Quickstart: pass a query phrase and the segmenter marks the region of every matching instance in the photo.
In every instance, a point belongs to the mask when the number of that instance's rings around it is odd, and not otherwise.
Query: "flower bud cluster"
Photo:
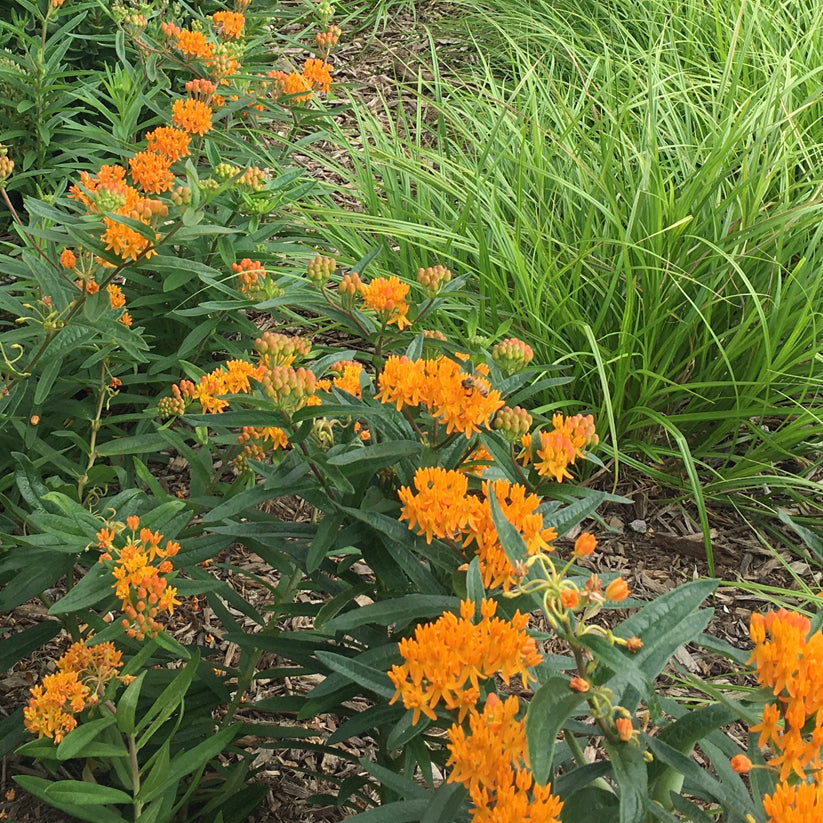
[[[15,164],[8,156],[8,148],[1,144],[0,145],[0,186],[11,176]]]
[[[318,288],[322,288],[328,281],[336,268],[337,263],[334,258],[318,255],[309,262],[307,268],[307,276],[311,283]]]
[[[350,311],[354,306],[355,298],[362,285],[362,281],[357,272],[352,272],[343,276],[339,285],[339,293],[341,297],[343,308]]]
[[[493,428],[498,431],[509,441],[513,443],[519,442],[531,429],[533,418],[524,408],[517,406],[511,407],[505,406],[498,411],[493,420]]]
[[[201,98],[205,100],[215,93],[217,88],[216,84],[209,80],[202,78],[196,78],[186,82],[185,87],[186,92],[193,97]]]
[[[237,184],[253,191],[261,191],[265,188],[266,182],[266,173],[261,169],[257,167],[250,167],[238,178]]]
[[[191,205],[192,192],[189,186],[178,186],[170,191],[170,198],[175,205],[179,207]]]
[[[274,332],[268,331],[255,341],[254,346],[260,357],[260,361],[265,364],[267,368],[272,369],[279,366],[290,366],[295,362],[307,357],[311,349],[311,343],[308,339],[296,336],[289,336]]]
[[[222,182],[234,177],[240,173],[240,168],[225,162],[220,162],[214,168],[214,173],[218,180]]]
[[[318,47],[326,50],[327,54],[335,44],[336,45],[343,31],[337,25],[331,25],[326,32],[318,32],[315,37]]]
[[[177,384],[172,384],[172,397],[163,397],[158,402],[158,410],[161,417],[165,419],[173,416],[177,416],[181,415],[185,412],[186,402]]]
[[[530,346],[517,338],[512,337],[504,340],[494,346],[491,353],[492,358],[505,374],[510,375],[521,370],[532,361],[534,354]]]
[[[316,387],[316,377],[312,371],[304,368],[295,369],[284,366],[275,366],[266,372],[260,380],[263,392],[272,402],[274,406],[286,414],[291,414],[306,404],[314,396]]]
[[[451,280],[452,276],[450,270],[441,265],[431,267],[418,269],[417,276],[417,281],[421,285],[428,296],[432,297],[439,292],[443,285]]]

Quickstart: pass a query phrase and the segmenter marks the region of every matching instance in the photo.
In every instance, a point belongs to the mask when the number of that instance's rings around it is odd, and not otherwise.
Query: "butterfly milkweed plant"
[[[823,818],[821,632],[802,614],[783,610],[751,617],[752,652],[729,649],[706,634],[716,580],[694,580],[650,601],[636,600],[623,577],[597,572],[599,507],[630,501],[579,481],[598,465],[600,409],[575,408],[573,384],[563,410],[541,407],[541,391],[569,381],[516,337],[480,340],[452,331],[474,285],[442,264],[422,259],[415,279],[398,276],[392,251],[377,245],[364,259],[350,260],[301,227],[299,204],[323,186],[298,164],[300,148],[323,137],[324,122],[356,104],[336,91],[341,30],[331,3],[195,3],[20,0],[12,17],[0,23],[1,196],[5,209],[0,290],[0,605],[4,616],[0,661],[29,675],[27,699],[3,708],[1,750],[30,765],[13,778],[24,790],[71,817],[95,822],[246,821],[270,789],[258,777],[269,751],[313,752],[343,765],[319,800],[361,820],[489,823],[707,820],[809,823]],[[729,689],[692,680],[686,688],[663,690],[658,678],[680,645],[708,647],[744,685]],[[311,778],[316,758],[296,757],[296,772]]]

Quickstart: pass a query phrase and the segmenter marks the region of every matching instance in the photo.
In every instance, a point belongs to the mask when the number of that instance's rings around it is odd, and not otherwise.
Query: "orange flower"
[[[818,823],[823,817],[823,783],[791,785],[784,782],[777,785],[774,793],[763,798],[764,809],[769,816],[768,823]]]
[[[557,823],[563,803],[552,794],[550,785],[542,786],[536,783],[529,768],[524,721],[515,719],[520,707],[517,698],[512,696],[502,702],[493,692],[487,699],[482,714],[473,711],[469,719],[470,734],[455,724],[449,730],[449,745],[450,757],[446,765],[453,765],[454,769],[448,777],[448,782],[461,782],[467,787],[474,807],[470,810],[475,823],[507,822]]]
[[[561,590],[559,598],[560,602],[564,609],[575,609],[579,603],[579,595],[576,589],[570,587],[566,587]]]
[[[567,419],[558,414],[553,416],[553,430],[549,432],[538,432],[539,444],[536,454],[539,460],[535,460],[535,468],[540,476],[552,476],[558,482],[573,477],[567,470],[567,465],[573,465],[577,457],[585,457],[584,448],[599,443],[599,438],[595,431],[592,415],[576,415]],[[531,447],[527,444],[527,450]]]
[[[360,290],[364,304],[368,308],[376,312],[382,324],[396,324],[401,331],[412,323],[406,317],[409,307],[405,299],[409,291],[409,285],[401,282],[398,277],[394,276],[389,278],[374,278],[367,284],[360,284]]]
[[[164,156],[171,164],[181,158],[186,157],[189,153],[190,136],[186,131],[168,126],[161,126],[146,134],[148,151]]]
[[[447,432],[460,431],[468,438],[482,427],[489,429],[494,413],[504,405],[499,391],[491,389],[489,382],[483,374],[478,372],[472,374],[462,371],[459,364],[445,357],[428,360],[411,361],[406,357],[391,356],[387,361],[378,379],[379,390],[376,396],[381,402],[395,404],[399,411],[406,405],[414,407],[423,402],[433,417],[446,425]]]
[[[492,515],[489,500],[492,489],[504,516],[520,534],[525,544],[529,556],[554,549],[549,543],[557,537],[555,529],[543,527],[543,516],[537,511],[541,501],[535,494],[529,494],[524,486],[501,479],[492,482],[484,481],[482,485],[483,498],[470,497],[470,516],[465,531],[464,546],[475,544],[484,584],[488,588],[495,588],[502,585],[505,592],[518,582],[519,576],[501,545]]]
[[[201,101],[192,99],[177,99],[172,106],[172,120],[174,125],[190,133],[202,135],[211,130],[213,112],[211,108]]]
[[[150,151],[145,151],[136,153],[129,161],[132,179],[141,190],[147,193],[158,194],[171,189],[175,179],[170,170],[170,160],[164,155]]]
[[[106,289],[109,295],[111,309],[115,309],[125,307],[125,298],[119,286],[114,284],[109,284]]]
[[[308,84],[324,92],[328,92],[332,83],[331,70],[331,65],[319,59],[311,58],[305,61],[302,75]]]
[[[614,720],[619,739],[623,742],[629,742],[632,738],[634,734],[634,731],[631,719],[628,717],[618,717]]]
[[[185,29],[181,29],[176,35],[177,41],[177,48],[185,57],[207,60],[211,59],[213,52],[213,47],[208,41],[204,33]]]
[[[110,641],[89,647],[83,642],[75,642],[56,663],[56,673],[44,677],[43,683],[32,688],[28,706],[24,710],[24,719],[27,729],[41,737],[53,738],[55,744],[59,744],[66,734],[76,728],[77,722],[74,715],[82,711],[86,705],[96,703],[102,695],[108,682],[115,676],[122,665],[121,654]]]
[[[310,99],[312,95],[311,84],[303,75],[295,72],[287,73],[280,71],[271,71],[267,76],[275,81],[275,96],[285,95],[299,103],[304,102]]]
[[[497,601],[484,600],[481,605],[481,619],[479,623],[471,622],[476,608],[472,601],[462,601],[459,618],[451,612],[444,613],[436,622],[416,626],[414,638],[400,640],[399,650],[404,659],[403,665],[394,665],[388,675],[396,689],[391,704],[402,697],[404,706],[413,710],[413,723],[417,723],[421,712],[432,719],[436,718],[435,709],[442,699],[446,709],[458,709],[460,721],[479,696],[479,682],[500,673],[507,684],[513,676],[520,676],[524,686],[531,677],[526,670],[543,660],[537,651],[535,641],[525,631],[529,616],[516,612],[510,622],[495,616]]]
[[[628,586],[622,577],[618,577],[609,583],[605,590],[604,595],[607,600],[614,602],[619,602],[629,597],[630,593]]]
[[[172,563],[167,559],[179,553],[179,544],[173,541],[166,541],[165,548],[161,548],[162,535],[144,528],[136,535],[139,518],[130,518],[131,536],[125,538],[125,544],[118,547],[109,541],[108,545],[109,551],[100,557],[100,561],[111,570],[114,580],[113,587],[116,595],[121,601],[121,609],[125,616],[121,622],[128,635],[139,640],[157,635],[163,627],[157,619],[160,610],[173,614],[174,606],[180,603],[176,598],[177,590],[168,583],[164,575],[172,570]],[[152,564],[158,558],[163,561],[159,567]]]
[[[448,470],[438,467],[425,467],[417,469],[414,476],[415,494],[407,487],[401,487],[398,493],[399,498],[403,505],[400,519],[407,520],[411,529],[418,527],[418,534],[424,534],[429,545],[434,536],[441,538],[457,536],[468,521],[471,507],[467,498],[468,482],[466,475],[458,471]]]
[[[589,555],[593,552],[597,544],[597,539],[591,534],[587,532],[584,532],[580,534],[575,542],[574,551],[574,555],[577,557],[581,557]]]
[[[752,766],[751,760],[746,755],[738,754],[731,758],[730,765],[735,772],[739,774],[745,774],[749,772]]]
[[[65,248],[60,255],[60,262],[63,267],[68,270],[73,270],[76,266],[77,260],[73,251],[69,248]]]
[[[569,686],[572,690],[581,693],[587,693],[590,689],[590,684],[584,679],[578,676],[570,678]]]
[[[212,15],[212,19],[215,25],[215,32],[225,40],[238,39],[242,37],[245,23],[245,18],[243,14],[235,12],[225,11],[218,11]]]
[[[360,363],[353,361],[339,361],[331,365],[331,370],[337,372],[338,376],[334,377],[332,382],[335,387],[356,397],[361,397],[361,387],[360,378],[363,368]]]

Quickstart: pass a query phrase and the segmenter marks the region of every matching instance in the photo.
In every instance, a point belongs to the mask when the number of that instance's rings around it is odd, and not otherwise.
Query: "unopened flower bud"
[[[634,731],[631,718],[627,717],[619,717],[615,719],[615,727],[617,731],[619,739],[623,742],[628,742],[633,738]]]
[[[569,687],[573,690],[580,693],[587,693],[590,689],[590,683],[582,677],[576,676],[569,681]]]
[[[579,557],[588,556],[593,552],[597,545],[597,540],[594,535],[587,532],[582,532],[575,541],[574,550],[574,556]]]

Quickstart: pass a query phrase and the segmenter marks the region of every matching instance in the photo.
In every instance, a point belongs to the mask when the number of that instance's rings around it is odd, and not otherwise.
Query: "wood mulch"
[[[619,491],[635,502],[629,506],[609,505],[602,514],[603,521],[583,524],[600,539],[596,553],[581,563],[597,573],[621,573],[638,600],[650,600],[679,585],[709,574],[697,519],[686,508],[665,502],[663,490],[628,480]],[[710,510],[716,576],[724,581],[710,604],[715,610],[708,632],[739,648],[749,648],[748,622],[751,612],[769,606],[768,596],[757,588],[757,583],[797,590],[799,579],[818,590],[822,573],[784,545],[752,530],[742,518],[727,510]],[[422,25],[432,23],[441,3],[420,3],[415,15],[400,12],[390,30],[378,33],[364,32],[341,44],[335,55],[337,81],[347,82],[366,106],[405,105],[401,84],[408,79],[415,86],[429,46]],[[330,823],[351,814],[333,804],[333,785],[322,777],[343,779],[362,772],[351,760],[294,749],[269,749],[249,737],[246,744],[257,751],[255,765],[261,769],[257,778],[269,787],[264,801],[248,820],[252,823]],[[11,779],[14,774],[46,775],[42,769],[12,754],[3,760],[0,776],[0,821],[55,823],[71,819],[18,789]],[[210,649],[211,658],[227,666],[237,661],[238,647],[221,639],[220,623],[204,600],[180,606],[169,631],[183,643],[196,643]],[[49,671],[50,662],[68,646],[68,637],[61,637],[0,676],[0,719],[26,703],[29,689]],[[723,659],[691,646],[679,649],[662,682],[673,696],[688,692],[683,680],[690,675],[716,683],[729,682],[728,664]],[[317,682],[311,677],[255,681],[248,704],[270,697],[307,693]],[[45,606],[34,600],[0,617],[0,627],[25,628],[47,618]],[[301,725],[316,732],[315,742],[320,742],[337,728],[338,718],[328,714],[299,723],[293,716],[265,716],[265,722]],[[281,519],[307,522],[312,516],[311,507],[295,497],[270,502],[270,511]],[[267,589],[245,576],[228,576],[228,582],[253,605],[265,605],[271,596]],[[252,573],[271,576],[271,569],[248,548],[231,546],[231,562]],[[162,482],[174,492],[187,486],[185,460],[157,470]],[[374,743],[367,736],[348,741],[341,748],[358,757],[373,758]],[[334,183],[329,171],[316,161],[302,158],[311,174]],[[309,618],[295,617],[283,622],[286,630],[310,627]],[[250,621],[238,611],[229,609],[240,623],[251,630]],[[328,144],[333,161],[342,162],[345,154]],[[254,712],[241,709],[240,717],[253,722]],[[561,548],[575,538],[573,533],[557,543]],[[225,556],[215,562],[213,574],[224,574],[219,567]],[[318,596],[304,591],[298,597],[310,601]],[[262,668],[275,662],[263,659]]]

